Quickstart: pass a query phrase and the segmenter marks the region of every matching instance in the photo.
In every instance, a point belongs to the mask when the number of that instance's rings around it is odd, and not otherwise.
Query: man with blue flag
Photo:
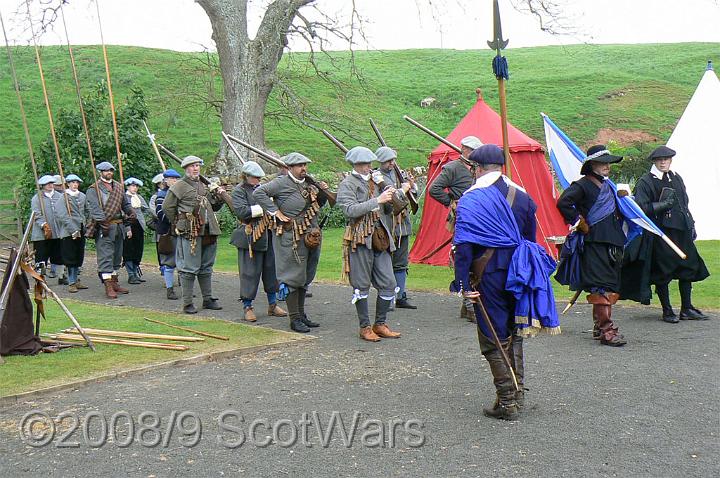
[[[568,237],[564,245],[556,279],[562,284],[570,286],[571,290],[584,290],[588,292],[587,301],[593,305],[593,338],[599,339],[603,345],[621,346],[627,343],[612,319],[612,307],[619,299],[621,267],[626,236],[623,230],[623,216],[616,202],[615,187],[609,179],[610,164],[619,162],[624,158],[611,154],[603,144],[589,147],[580,172],[583,176],[568,186],[557,201],[557,207],[567,223],[573,225],[573,231]]]
[[[523,336],[533,335],[541,330],[554,334],[560,333],[559,321],[555,307],[550,277],[555,268],[555,261],[535,242],[537,206],[525,191],[501,173],[505,159],[502,149],[495,145],[484,145],[473,151],[469,158],[474,164],[475,183],[458,202],[456,223],[453,241],[455,252],[455,280],[451,286],[452,290],[473,301],[478,327],[478,338],[481,352],[488,362],[494,379],[497,397],[494,406],[482,410],[485,415],[493,418],[515,420],[524,403],[524,371]]]

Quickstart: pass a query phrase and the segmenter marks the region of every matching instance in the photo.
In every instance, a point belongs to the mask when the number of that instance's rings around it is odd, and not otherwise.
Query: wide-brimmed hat
[[[582,166],[580,173],[583,175],[589,174],[592,170],[591,163],[593,161],[604,163],[616,163],[622,161],[623,157],[611,154],[605,145],[596,145],[590,147],[587,151],[587,156]]]
[[[668,147],[663,145],[658,147],[651,152],[647,159],[652,161],[663,158],[671,158],[676,155],[676,151]]]

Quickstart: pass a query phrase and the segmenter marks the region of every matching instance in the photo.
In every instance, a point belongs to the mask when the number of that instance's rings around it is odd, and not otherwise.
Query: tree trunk
[[[315,0],[275,0],[268,5],[255,38],[250,41],[247,29],[247,0],[195,0],[206,12],[212,24],[213,36],[218,52],[224,92],[222,115],[223,131],[238,137],[259,148],[264,148],[264,115],[268,99],[275,80],[276,70],[287,42],[288,29],[300,8]],[[222,176],[237,175],[243,164],[222,140],[213,169]],[[266,171],[273,169],[269,164],[259,161]],[[239,148],[240,154],[251,154]]]

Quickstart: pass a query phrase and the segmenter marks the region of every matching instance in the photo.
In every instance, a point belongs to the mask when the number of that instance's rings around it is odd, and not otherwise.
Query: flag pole
[[[498,87],[500,103],[502,136],[503,142],[503,149],[505,160],[505,172],[508,178],[512,178],[511,163],[511,158],[509,148],[506,91],[505,81],[509,78],[508,66],[506,58],[502,56],[501,52],[508,44],[508,39],[503,39],[498,0],[493,0],[493,7],[494,29],[493,40],[487,42],[488,46],[497,52],[492,63],[494,73],[498,81]]]

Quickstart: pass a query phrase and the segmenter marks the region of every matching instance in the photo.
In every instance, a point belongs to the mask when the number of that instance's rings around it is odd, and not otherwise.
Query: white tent
[[[668,146],[677,152],[672,164],[672,169],[680,174],[685,183],[690,201],[689,208],[696,222],[697,238],[703,240],[720,239],[720,153],[715,142],[720,135],[720,81],[712,67],[712,62],[708,62],[708,66],[697,88],[667,143]]]

